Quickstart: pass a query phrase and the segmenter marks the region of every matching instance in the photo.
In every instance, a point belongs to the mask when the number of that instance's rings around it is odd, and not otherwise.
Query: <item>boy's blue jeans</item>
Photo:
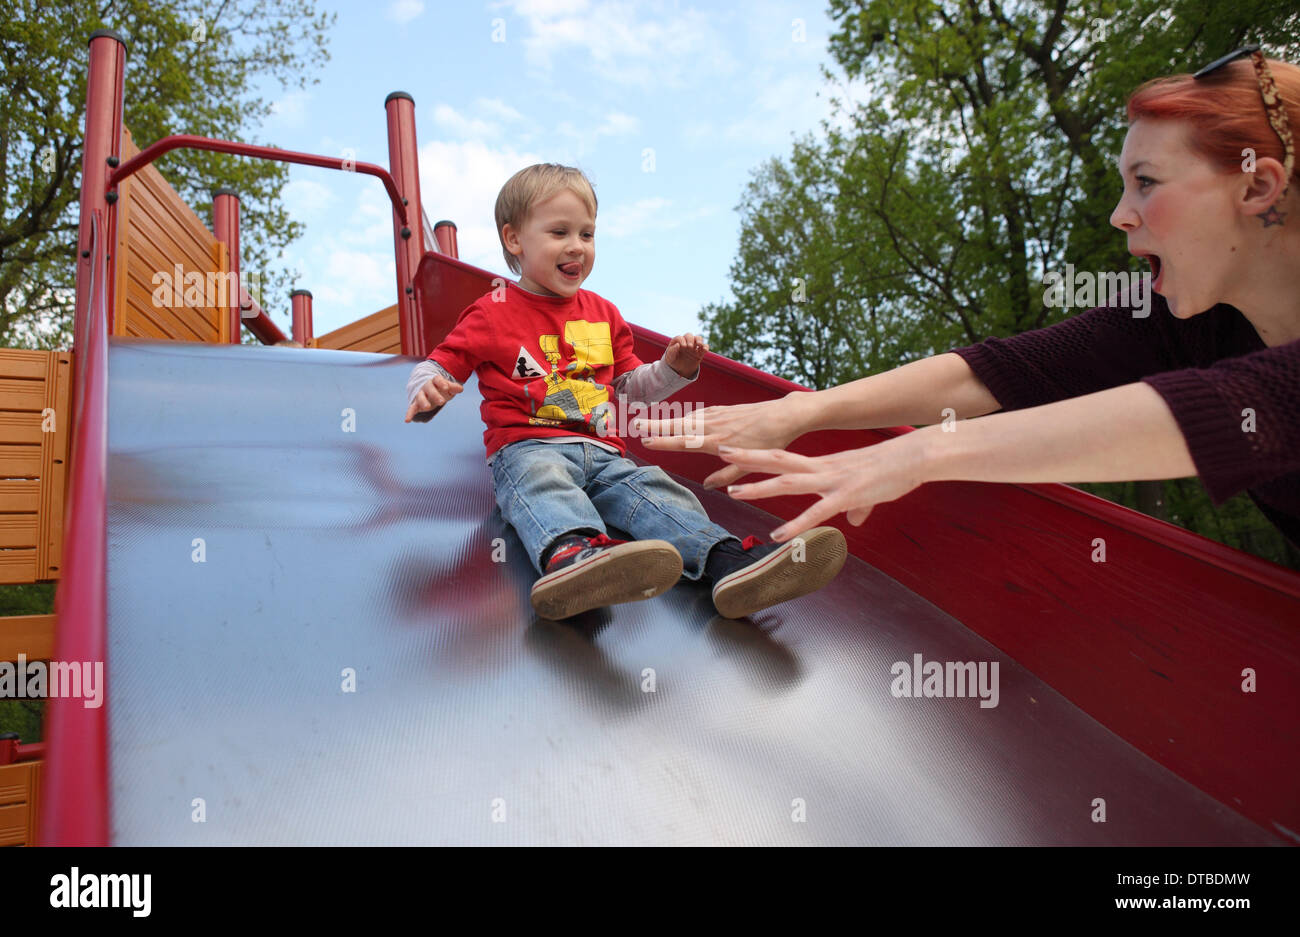
[[[739,538],[709,520],[695,494],[673,481],[659,466],[643,466],[587,442],[557,444],[522,439],[498,450],[491,465],[497,502],[505,520],[514,527],[539,573],[543,551],[559,536],[586,527],[607,534],[607,523],[639,540],[660,539],[671,543],[682,556],[684,577],[696,581],[702,576],[709,551],[722,540]]]

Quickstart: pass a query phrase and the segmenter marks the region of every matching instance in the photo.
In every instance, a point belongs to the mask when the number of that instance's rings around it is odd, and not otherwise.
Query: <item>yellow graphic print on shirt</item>
[[[564,339],[573,349],[573,360],[561,371],[559,366],[562,359],[559,334],[546,334],[539,336],[539,346],[550,366],[550,373],[526,385],[524,391],[530,403],[530,424],[552,426],[579,423],[582,429],[600,436],[607,434],[611,410],[607,386],[595,382],[592,376],[598,368],[614,364],[609,322],[571,320],[565,323]]]

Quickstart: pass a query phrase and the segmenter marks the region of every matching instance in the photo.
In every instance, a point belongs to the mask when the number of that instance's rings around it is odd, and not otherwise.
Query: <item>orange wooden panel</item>
[[[393,305],[333,331],[317,337],[315,341],[316,347],[340,350],[375,351],[386,351],[390,346],[400,352],[400,331],[397,312],[398,307]],[[392,335],[397,335],[396,341],[392,341]]]
[[[40,526],[38,513],[25,514],[16,513],[14,514],[0,514],[0,548],[10,549],[17,548],[35,548],[38,543]]]
[[[45,368],[41,357],[30,350],[18,349],[0,348],[0,376],[8,378],[26,378],[43,379],[45,375]]]
[[[30,476],[34,477],[41,474],[41,448],[36,445],[28,445],[0,445],[0,477]]]
[[[123,334],[198,342],[215,333],[213,329],[204,327],[207,310],[154,306],[151,295],[139,288],[133,278],[127,282],[126,294],[130,315]]]
[[[0,661],[17,661],[19,653],[25,655],[28,660],[48,660],[53,656],[55,624],[55,616],[51,614],[0,617]]]
[[[212,235],[200,219],[159,172],[156,165],[150,165],[141,170],[133,177],[141,183],[141,188],[149,191],[171,217],[170,225],[179,229],[187,230],[189,240],[193,241],[212,240]],[[129,134],[124,127],[123,148],[122,158],[125,160],[139,152]]]
[[[40,483],[38,479],[7,479],[0,481],[0,512],[30,512],[35,513],[39,506]]]
[[[208,265],[200,266],[188,257],[178,260],[180,248],[172,244],[168,249],[173,253],[167,254],[147,240],[132,236],[129,240],[129,258],[123,279],[125,307],[129,316],[144,314],[156,322],[160,320],[158,312],[170,317],[183,312],[184,318],[197,323],[214,322],[214,310],[208,305],[186,307],[184,285],[186,276],[196,273],[204,277],[203,299],[207,300],[206,276],[209,271]],[[155,296],[161,285],[174,284],[177,277],[176,263],[180,263],[181,296],[179,305],[170,306],[156,301]],[[168,297],[175,303],[175,286],[167,291]],[[115,324],[116,334],[125,334],[124,330]],[[187,328],[185,334],[199,334],[195,329]]]
[[[179,262],[187,268],[202,270],[210,266],[210,250],[207,246],[215,239],[208,233],[205,239],[195,237],[189,227],[178,223],[174,214],[152,188],[142,186],[133,193],[134,204],[130,246],[134,248],[137,243],[150,245],[167,258],[168,262],[158,266],[159,270],[170,270],[175,262]]]
[[[0,806],[26,802],[29,773],[26,763],[18,763],[0,766]]]
[[[43,480],[36,548],[36,569],[39,580],[59,579],[70,442],[72,429],[70,383],[72,352],[50,352],[47,363],[46,406],[53,409],[56,416],[55,432],[42,434],[41,459],[41,476]]]
[[[40,445],[42,440],[41,417],[39,413],[0,410],[0,444],[31,444]]]
[[[0,406],[7,410],[40,411],[44,405],[44,375],[39,379],[18,378],[14,379],[0,377]]]
[[[12,550],[0,550],[0,583],[11,584],[29,584],[36,581],[36,549],[14,549]]]
[[[27,835],[29,827],[29,806],[25,803],[0,807],[0,846],[22,846],[28,844]]]
[[[32,772],[31,770],[32,762],[21,762],[8,765],[0,765],[0,806],[6,806],[28,802]]]
[[[221,340],[223,311],[209,303],[208,274],[225,272],[224,256],[211,232],[152,165],[135,174],[120,201],[117,292],[117,311],[113,335],[189,341],[215,342]],[[160,285],[176,280],[178,263],[180,267],[182,306],[155,305],[154,295]],[[193,273],[203,275],[203,305],[186,307],[184,276]],[[127,159],[138,151],[128,132],[123,131],[122,156]]]
[[[40,795],[43,770],[43,761],[28,762],[30,769],[28,808],[29,806],[26,845],[34,846],[39,842],[38,833],[38,825],[41,799]]]

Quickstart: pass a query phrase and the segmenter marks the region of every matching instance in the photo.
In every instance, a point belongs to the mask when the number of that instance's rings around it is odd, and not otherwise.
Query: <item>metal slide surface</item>
[[[666,595],[558,623],[536,620],[527,599],[534,572],[495,507],[484,456],[475,382],[430,424],[403,424],[406,379],[415,359],[364,353],[114,339],[109,357],[109,695],[112,839],[117,844],[925,844],[1280,843],[1127,744],[963,625],[854,557],[822,592],[736,622],[716,617],[706,587],[684,581]],[[982,709],[977,698],[894,698],[891,665],[922,660],[999,662],[999,705]],[[760,509],[695,488],[712,517],[740,534],[765,535],[775,525]],[[1094,798],[1105,798],[1106,823],[1092,822]]]

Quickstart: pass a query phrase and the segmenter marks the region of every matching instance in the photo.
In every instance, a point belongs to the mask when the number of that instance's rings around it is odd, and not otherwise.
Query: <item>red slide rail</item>
[[[55,618],[58,623],[53,659],[63,662],[106,662],[106,482],[108,406],[107,379],[107,334],[108,296],[104,275],[107,263],[101,216],[96,211],[91,218],[90,254],[78,268],[88,276],[89,313],[84,344],[78,347],[75,394],[76,403],[62,578],[56,591]],[[48,699],[46,714],[48,758],[43,772],[40,827],[40,845],[108,845],[109,837],[107,722],[107,687],[101,687],[101,705],[91,708],[80,698],[55,696]]]
[[[262,146],[215,139],[192,135],[181,134],[169,136],[152,144],[116,168],[109,176],[108,184],[111,189],[165,153],[181,148],[211,151],[283,162],[308,165],[375,176],[382,181],[397,214],[404,225],[409,224],[405,204],[391,175],[379,165]]]

